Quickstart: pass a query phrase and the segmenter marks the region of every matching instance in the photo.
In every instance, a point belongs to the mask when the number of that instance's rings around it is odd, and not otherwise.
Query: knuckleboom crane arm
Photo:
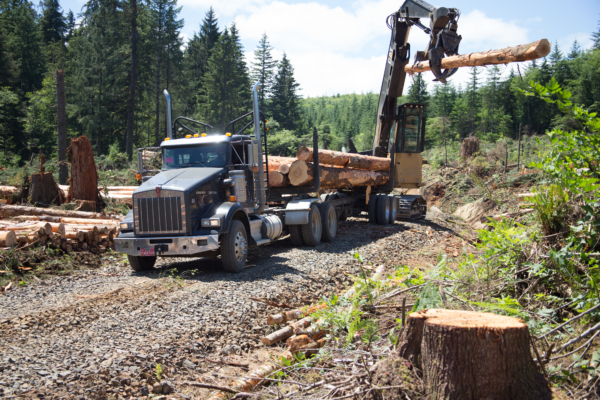
[[[409,62],[411,55],[411,51],[408,37],[412,26],[418,27],[431,36],[427,49],[415,53],[415,61],[429,60],[432,71],[436,77],[436,81],[445,83],[447,78],[454,74],[456,70],[441,70],[441,61],[443,57],[457,54],[461,36],[456,34],[458,20],[460,13],[457,9],[441,7],[437,8],[422,0],[406,0],[402,5],[399,10],[388,17],[387,23],[392,32],[381,90],[378,104],[376,129],[372,151],[375,156],[386,157],[390,151],[390,132],[396,119],[396,113],[397,99],[402,96],[406,75],[404,68]],[[420,18],[430,18],[429,27],[424,26],[421,22]]]

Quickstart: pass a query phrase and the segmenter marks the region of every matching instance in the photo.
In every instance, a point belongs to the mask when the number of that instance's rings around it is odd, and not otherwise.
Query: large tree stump
[[[78,138],[71,140],[71,144],[68,149],[68,154],[71,165],[71,176],[69,190],[67,199],[69,202],[75,199],[98,202],[98,179],[91,142],[85,135]]]
[[[55,204],[60,205],[63,200],[61,191],[55,181],[51,172],[39,172],[31,176],[30,193],[31,200],[34,204],[39,203],[45,205]]]
[[[468,137],[463,140],[462,145],[460,152],[460,157],[466,160],[466,159],[471,157],[480,150],[480,143],[479,138],[472,136],[474,137]]]
[[[519,319],[492,314],[467,311],[444,310],[432,309],[410,314],[400,340],[399,355],[422,369],[426,388],[430,399],[459,400],[515,400],[552,399],[551,391],[546,380],[536,367],[530,352],[530,337],[527,325]]]

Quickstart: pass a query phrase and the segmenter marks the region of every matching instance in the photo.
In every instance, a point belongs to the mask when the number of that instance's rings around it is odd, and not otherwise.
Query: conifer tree
[[[599,20],[598,27],[598,31],[592,33],[592,37],[591,38],[593,43],[592,48],[594,50],[600,50],[600,22]]]
[[[299,86],[294,77],[294,70],[285,52],[284,53],[282,59],[278,64],[278,68],[273,82],[272,91],[271,114],[280,124],[282,128],[287,130],[296,131],[301,128],[302,122],[302,118],[300,106],[301,97],[297,93]]]
[[[270,45],[266,34],[264,32],[254,53],[254,61],[251,75],[253,82],[259,82],[260,86],[259,91],[259,102],[260,108],[264,113],[268,115],[268,111],[266,107],[266,99],[271,89],[274,72],[277,62],[272,58],[271,53],[273,49]]]
[[[470,104],[470,127],[471,131],[468,136],[472,136],[475,134],[476,124],[476,120],[478,112],[479,94],[478,96],[479,82],[479,76],[480,72],[477,67],[472,67],[470,73],[471,77],[469,86],[467,90]]]
[[[420,103],[427,104],[429,97],[427,90],[427,84],[424,79],[422,73],[417,73],[414,77],[414,79],[409,88],[408,93],[408,101],[412,103]]]
[[[64,39],[67,27],[66,22],[61,10],[58,0],[44,0],[43,5],[43,13],[40,21],[43,39],[46,44],[59,42]]]
[[[13,59],[11,54],[8,49],[8,45],[7,41],[8,37],[7,33],[4,28],[4,22],[0,19],[0,72],[0,87],[14,87],[17,81],[18,71],[18,66]]]
[[[582,52],[581,47],[578,42],[577,39],[575,39],[572,45],[568,58],[573,59],[574,59],[580,56]]]

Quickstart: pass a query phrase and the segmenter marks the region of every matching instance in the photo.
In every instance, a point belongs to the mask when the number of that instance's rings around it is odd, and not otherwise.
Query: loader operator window
[[[404,152],[418,152],[419,150],[420,125],[419,110],[417,109],[406,109],[406,126],[404,134]]]
[[[227,165],[227,144],[216,144],[214,145],[207,145],[165,148],[163,150],[163,170],[192,167],[223,167]]]

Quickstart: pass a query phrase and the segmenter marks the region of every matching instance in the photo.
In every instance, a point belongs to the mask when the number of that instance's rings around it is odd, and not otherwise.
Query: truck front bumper
[[[130,233],[128,234],[122,234],[114,240],[116,251],[129,255],[136,256],[189,256],[219,249],[218,235],[208,235],[188,237],[162,237],[140,238],[135,237]]]

